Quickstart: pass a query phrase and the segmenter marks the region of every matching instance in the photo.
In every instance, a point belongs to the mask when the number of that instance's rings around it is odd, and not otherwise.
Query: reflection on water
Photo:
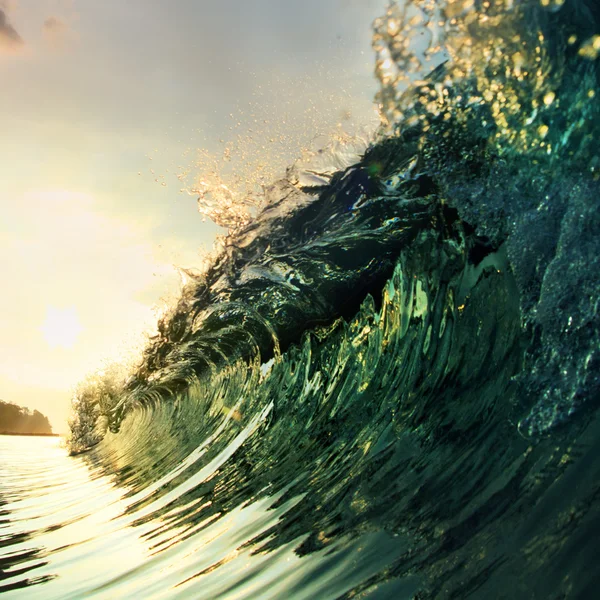
[[[186,597],[210,598],[223,597],[284,597],[293,589],[297,598],[335,597],[341,588],[350,588],[379,569],[381,546],[392,549],[382,536],[368,535],[361,544],[332,556],[315,556],[311,563],[302,565],[295,549],[305,536],[300,535],[273,551],[255,555],[248,542],[275,527],[283,515],[293,510],[300,498],[283,499],[284,491],[236,507],[226,513],[216,512],[209,518],[192,518],[211,503],[200,498],[190,501],[184,496],[192,486],[211,479],[219,467],[252,432],[247,427],[225,451],[174,489],[145,504],[144,500],[174,478],[184,465],[135,495],[125,487],[119,488],[94,465],[94,458],[69,458],[55,439],[25,438],[0,438],[0,455],[2,459],[2,497],[11,510],[3,513],[0,541],[1,593],[19,598]],[[202,453],[202,446],[185,461],[190,468]],[[173,509],[172,504],[175,499],[183,505]],[[188,516],[182,520],[177,517],[183,512]]]
[[[123,513],[123,490],[117,489],[110,479],[87,465],[82,458],[69,458],[57,438],[20,437],[0,437],[0,493],[7,509],[2,522],[1,591],[22,590],[22,597],[66,597],[69,593],[76,597],[116,572],[131,568],[145,557],[145,552],[134,532],[119,529],[119,522],[114,520]],[[28,587],[41,582],[48,582],[42,587]]]
[[[357,455],[344,458],[340,441],[328,449],[326,443],[309,451],[294,444],[279,466],[252,443],[252,436],[272,415],[272,407],[239,432],[230,444],[210,458],[207,444],[200,445],[170,472],[150,482],[165,466],[151,462],[148,451],[132,456],[112,454],[120,478],[129,479],[133,487],[101,473],[96,456],[68,458],[55,439],[0,437],[2,513],[0,523],[0,592],[8,598],[112,598],[116,597],[273,598],[339,598],[351,589],[366,591],[355,597],[410,598],[420,589],[422,598],[455,597],[528,597],[533,588],[545,592],[541,597],[590,597],[599,576],[591,561],[600,523],[598,504],[600,473],[599,423],[592,424],[577,444],[547,444],[534,450],[508,437],[493,442],[505,468],[467,501],[459,488],[479,485],[487,469],[463,448],[445,483],[422,479],[416,469],[400,472],[410,462],[439,476],[440,467],[416,456],[419,445],[408,437],[395,440],[389,425],[381,432],[371,457],[362,468]],[[151,433],[158,442],[152,457],[165,460],[170,436],[161,437],[157,426]],[[143,453],[149,460],[138,472],[126,463]],[[251,494],[244,476],[256,478],[262,487]],[[445,494],[446,506],[437,505],[438,494]],[[451,450],[445,446],[437,461]],[[287,486],[278,480],[289,474]],[[317,459],[310,469],[306,458]]]

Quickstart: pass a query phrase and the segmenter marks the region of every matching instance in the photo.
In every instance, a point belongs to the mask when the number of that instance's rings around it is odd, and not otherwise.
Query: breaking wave
[[[565,0],[461,0],[438,2],[415,0],[392,6],[373,26],[382,127],[354,161],[336,151],[335,168],[291,166],[284,178],[264,188],[254,216],[243,201],[202,190],[200,208],[229,226],[229,234],[205,272],[189,274],[179,302],[163,319],[133,373],[106,373],[78,392],[72,424],[72,452],[95,449],[74,459],[120,491],[98,514],[86,503],[74,522],[101,522],[95,537],[76,541],[91,550],[72,561],[95,574],[88,585],[70,587],[82,595],[219,598],[401,598],[590,597],[599,582],[594,560],[599,530],[598,437],[599,348],[598,75],[600,13],[596,4]],[[19,554],[16,538],[7,537],[6,588],[48,598],[75,584],[60,558],[72,545],[48,529],[26,533],[37,548],[38,564]],[[104,552],[126,553],[133,535],[144,550],[107,568],[94,560]]]

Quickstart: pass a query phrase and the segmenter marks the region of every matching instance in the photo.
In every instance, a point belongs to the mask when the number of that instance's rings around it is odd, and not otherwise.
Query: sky
[[[199,215],[194,195],[186,193],[215,168],[227,184],[234,176],[250,185],[276,175],[321,137],[374,122],[373,95],[376,90],[370,44],[372,20],[386,10],[383,0],[229,0],[0,0],[0,399],[39,410],[49,417],[56,432],[65,432],[72,391],[79,381],[107,361],[121,360],[140,350],[145,332],[151,331],[158,311],[177,294],[180,278],[176,267],[199,267],[221,229]]]

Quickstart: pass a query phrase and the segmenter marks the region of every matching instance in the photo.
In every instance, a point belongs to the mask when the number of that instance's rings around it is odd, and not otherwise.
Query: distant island
[[[15,404],[6,402],[0,400],[0,435],[54,435],[48,418],[40,412],[35,409],[32,413],[27,407],[21,407]]]

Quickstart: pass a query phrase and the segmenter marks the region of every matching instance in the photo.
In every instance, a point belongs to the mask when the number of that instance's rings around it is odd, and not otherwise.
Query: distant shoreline
[[[4,432],[0,432],[0,436],[11,436],[34,437],[60,437],[61,434],[55,433],[22,433]]]

